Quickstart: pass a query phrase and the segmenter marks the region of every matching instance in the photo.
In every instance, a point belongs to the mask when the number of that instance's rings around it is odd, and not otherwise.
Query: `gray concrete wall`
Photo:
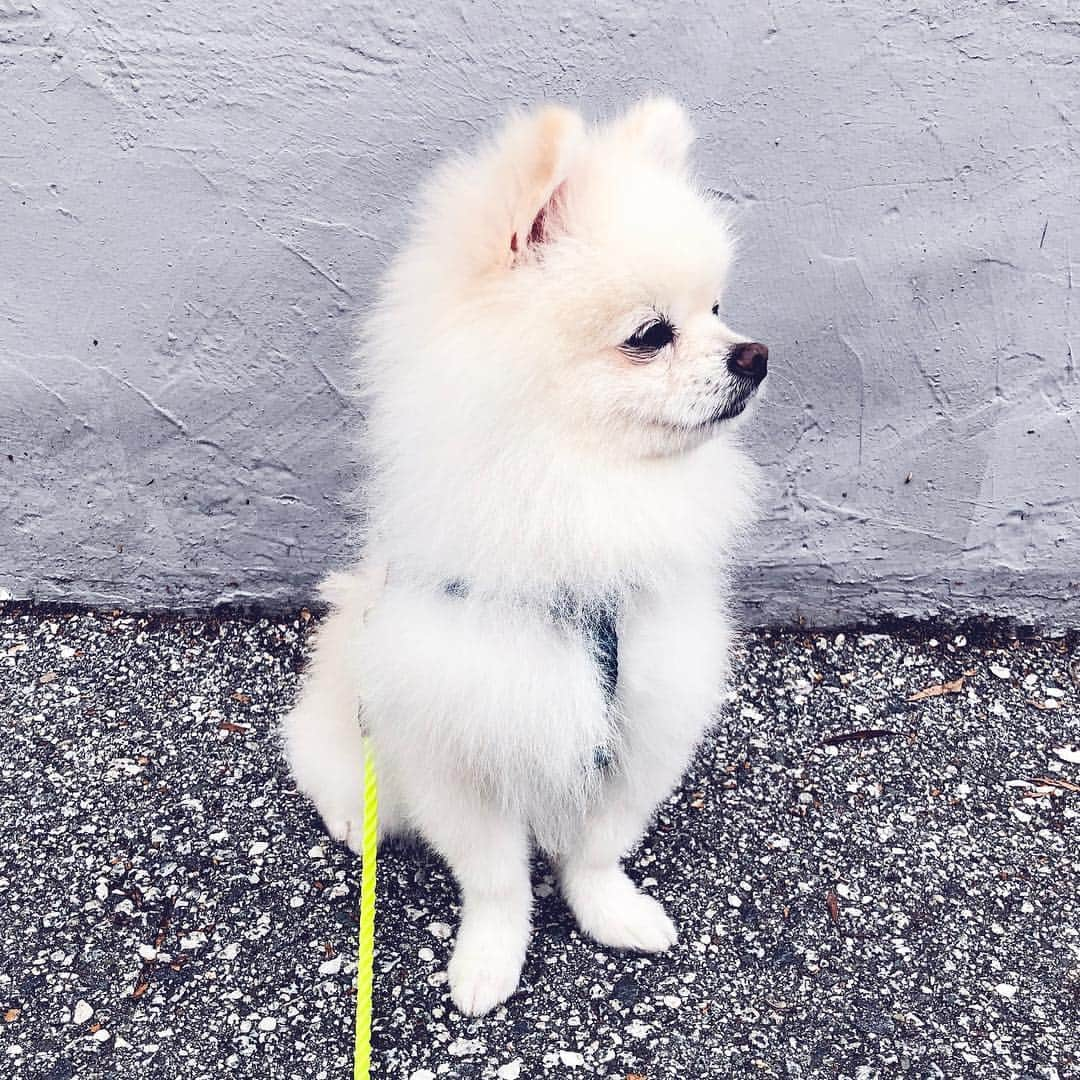
[[[919,0],[913,7],[870,0],[780,0],[759,4],[610,3],[522,4],[511,0],[399,6],[332,0],[300,5],[211,0],[0,0],[0,587],[11,596],[137,606],[200,606],[222,601],[303,602],[322,571],[348,557],[348,532],[338,498],[358,473],[346,436],[355,419],[345,398],[352,322],[400,235],[417,175],[513,106],[554,97],[599,114],[652,89],[680,96],[696,117],[701,174],[734,205],[746,245],[730,298],[730,321],[772,345],[770,398],[751,441],[769,479],[764,517],[749,550],[744,593],[750,620],[838,622],[887,614],[995,612],[1058,625],[1080,623],[1080,384],[1075,367],[1080,97],[1080,16],[1070,0]]]

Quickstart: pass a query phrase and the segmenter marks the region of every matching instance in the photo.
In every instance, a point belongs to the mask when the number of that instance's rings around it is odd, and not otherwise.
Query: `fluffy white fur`
[[[555,863],[566,899],[584,932],[610,947],[660,952],[676,942],[676,930],[659,903],[639,892],[619,866],[682,773],[717,707],[731,632],[724,605],[724,564],[750,509],[751,469],[732,441],[732,420],[713,420],[752,392],[727,368],[729,348],[742,339],[716,313],[733,247],[725,222],[687,174],[690,123],[674,102],[653,99],[612,124],[590,130],[568,109],[550,107],[511,120],[489,146],[440,168],[422,198],[412,237],[393,266],[364,334],[359,363],[368,410],[364,449],[374,462],[366,493],[367,541],[363,564],[324,586],[332,610],[319,631],[309,674],[283,731],[296,785],[314,801],[333,837],[357,846],[361,827],[361,725],[373,742],[381,795],[382,833],[416,832],[447,860],[462,890],[463,909],[448,976],[453,999],[463,1013],[486,1013],[516,989],[530,933],[530,849],[536,842]],[[607,702],[588,636],[550,611],[568,591],[577,603],[615,595],[620,603],[618,693]],[[677,339],[645,363],[619,346],[657,314],[671,320]],[[613,747],[614,769],[595,768],[600,745]],[[447,593],[449,581],[468,583],[465,596]]]

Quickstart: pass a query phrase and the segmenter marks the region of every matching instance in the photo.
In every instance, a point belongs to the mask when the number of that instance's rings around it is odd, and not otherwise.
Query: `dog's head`
[[[691,181],[686,162],[693,135],[686,113],[674,101],[646,100],[609,125],[588,130],[574,111],[552,106],[512,120],[484,151],[443,168],[427,192],[416,243],[394,277],[414,298],[423,293],[427,325],[444,341],[445,354],[470,365],[469,377],[500,385],[502,392],[489,398],[516,410],[520,423],[561,424],[560,433],[626,454],[649,456],[679,453],[700,444],[744,412],[766,375],[768,350],[726,326],[722,296],[733,248],[732,238],[717,206]]]

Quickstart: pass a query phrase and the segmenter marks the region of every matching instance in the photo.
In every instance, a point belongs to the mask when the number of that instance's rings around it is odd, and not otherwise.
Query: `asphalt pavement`
[[[536,931],[520,992],[487,1019],[460,1017],[448,998],[445,971],[457,916],[457,891],[441,862],[417,846],[388,848],[380,855],[375,994],[375,1075],[403,1080],[553,1076],[611,1078],[1046,1078],[1080,1077],[1080,647],[1075,638],[1051,639],[931,626],[888,633],[749,633],[740,647],[730,700],[699,757],[628,867],[642,887],[663,900],[681,929],[681,944],[661,958],[616,954],[577,934],[545,864],[535,865]],[[0,606],[0,1076],[15,1078],[350,1078],[358,864],[329,838],[282,768],[275,724],[294,696],[312,618],[189,618],[54,612]]]

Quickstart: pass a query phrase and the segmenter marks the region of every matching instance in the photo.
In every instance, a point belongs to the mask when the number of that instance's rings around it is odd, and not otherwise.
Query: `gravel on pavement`
[[[665,901],[682,934],[671,954],[649,958],[607,951],[577,934],[544,863],[535,865],[536,931],[520,992],[486,1019],[462,1018],[448,1001],[445,972],[457,917],[457,891],[441,862],[418,846],[390,846],[380,855],[375,1000],[375,1075],[410,1080],[552,1076],[656,1080],[705,1077],[874,1078],[1015,1077],[1055,1080],[1080,1076],[1080,655],[1076,637],[1011,639],[1007,633],[928,626],[891,632],[754,632],[741,641],[729,701],[696,762],[627,866],[642,888]],[[275,724],[294,696],[313,617],[173,617],[51,611],[8,604],[0,617],[0,1076],[15,1078],[349,1078],[359,863],[329,838],[282,768]]]

